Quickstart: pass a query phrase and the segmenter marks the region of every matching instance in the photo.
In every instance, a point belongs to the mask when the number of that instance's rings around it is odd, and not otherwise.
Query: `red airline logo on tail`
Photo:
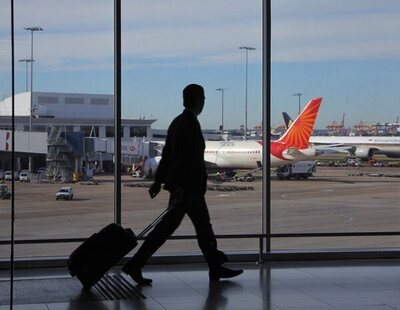
[[[315,122],[322,100],[322,97],[311,100],[306,106],[290,127],[280,139],[276,141],[271,141],[271,154],[276,157],[281,159],[285,159],[283,155],[283,151],[289,148],[295,148],[299,150],[306,149],[309,147],[309,139],[312,133]]]

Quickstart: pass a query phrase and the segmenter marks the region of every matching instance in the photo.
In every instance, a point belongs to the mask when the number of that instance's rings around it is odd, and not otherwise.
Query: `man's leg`
[[[184,204],[180,203],[176,203],[171,210],[168,211],[157,225],[153,229],[149,234],[142,245],[132,259],[125,264],[123,268],[123,271],[131,275],[134,280],[139,283],[136,279],[140,280],[141,276],[140,268],[143,268],[147,261],[165,242],[172,234],[177,228],[180,224],[185,214],[185,208]],[[140,277],[134,278],[134,273],[140,273]],[[170,198],[170,206],[172,202],[172,198]],[[149,284],[148,282],[143,284]]]
[[[242,273],[242,270],[231,270],[222,266],[222,264],[228,260],[225,254],[217,249],[217,242],[213,231],[207,206],[203,195],[193,199],[191,203],[187,205],[187,212],[195,228],[199,246],[202,252],[205,257],[209,267],[211,280],[218,280],[221,278],[230,278],[238,275]]]
[[[209,214],[205,200],[203,196],[199,196],[192,199],[188,205],[186,211],[192,222],[195,228],[197,237],[198,244],[203,253],[210,268],[211,269],[222,264],[225,261],[221,261],[223,255],[218,255],[217,245],[217,241],[214,234],[210,220]]]

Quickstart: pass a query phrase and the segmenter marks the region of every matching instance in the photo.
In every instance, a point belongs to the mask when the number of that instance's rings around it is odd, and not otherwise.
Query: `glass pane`
[[[287,112],[295,123],[281,139],[285,144],[280,150],[276,149],[273,160],[280,156],[290,165],[272,172],[272,233],[398,231],[400,218],[398,205],[399,195],[398,170],[400,150],[399,137],[399,108],[400,100],[398,86],[400,81],[398,49],[400,6],[396,1],[332,1],[326,2],[289,0],[272,2],[272,122],[277,135],[286,131],[281,112]],[[390,237],[378,238],[306,238],[273,240],[274,249],[303,249],[400,247],[399,237]],[[305,108],[307,102],[316,97],[323,97],[319,111]],[[307,126],[312,127],[312,119],[316,116],[316,122],[311,137],[307,137]],[[305,162],[293,164],[287,159],[312,161],[312,170]],[[295,118],[302,108],[306,109],[296,122]],[[301,180],[308,173],[312,173],[308,180]],[[290,141],[289,136],[297,138]],[[300,142],[306,138],[306,144]]]
[[[113,1],[58,1],[51,6],[45,1],[40,0],[35,2],[15,1],[16,47],[16,65],[17,69],[16,84],[16,108],[17,112],[16,139],[17,158],[16,163],[16,208],[17,212],[16,229],[16,239],[47,239],[77,237],[87,237],[113,221],[113,139],[106,139],[106,127],[113,125]],[[70,247],[62,244],[52,245],[42,244],[26,247],[16,253],[23,256],[40,255],[70,255]],[[6,225],[0,225],[1,236],[5,236]],[[1,252],[3,258],[7,253]]]
[[[229,158],[225,167],[220,161],[215,169],[208,169],[209,178],[206,199],[215,234],[240,234],[259,233],[261,229],[261,171],[253,172],[261,155],[261,144],[255,141],[261,139],[259,133],[261,126],[261,94],[262,0],[242,1],[219,0],[215,1],[184,1],[169,3],[162,1],[123,1],[123,68],[124,72],[123,87],[123,124],[132,124],[122,143],[125,172],[122,191],[122,221],[125,226],[133,227],[137,234],[167,207],[169,193],[164,190],[152,201],[147,192],[155,172],[156,160],[161,154],[168,128],[173,119],[183,111],[182,90],[189,84],[194,83],[202,85],[205,91],[205,107],[198,119],[201,125],[206,143],[205,157],[209,165],[217,162],[215,152],[219,152],[220,158]],[[227,251],[258,250],[258,242],[240,239],[235,241],[218,240],[220,247]],[[169,241],[159,252],[199,252],[197,241]],[[248,86],[247,90],[248,116],[248,138],[253,141],[239,142],[244,139],[246,79],[246,51],[248,55]],[[174,235],[195,235],[193,224],[186,217]],[[235,172],[223,182],[217,179],[217,172],[223,173],[227,169],[236,171],[243,181],[233,181]],[[250,172],[254,173],[255,180],[245,175]],[[240,158],[247,159],[247,163],[237,163]],[[251,47],[256,49],[245,50],[238,47]],[[238,191],[236,187],[248,187]],[[225,190],[211,190],[219,187]]]
[[[11,119],[9,116],[5,116],[1,111],[4,110],[4,101],[11,96],[12,89],[11,80],[12,75],[11,70],[11,32],[10,9],[10,5],[8,1],[1,4],[2,9],[0,11],[0,229],[1,240],[10,240],[11,236],[11,220],[11,202],[10,198],[11,186],[11,182],[4,181],[6,171],[11,164],[11,147],[12,143],[11,138]],[[9,258],[10,249],[7,245],[7,251],[3,252],[6,247],[2,246],[0,249],[0,258],[4,257]]]

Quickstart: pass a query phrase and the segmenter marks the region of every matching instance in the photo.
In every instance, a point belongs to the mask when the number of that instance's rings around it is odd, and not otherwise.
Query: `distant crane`
[[[345,113],[343,113],[342,120],[342,127],[344,130],[345,124]]]
[[[362,120],[357,124],[353,126],[353,127],[356,132],[357,135],[360,135],[368,133],[370,130],[370,125],[366,123],[365,124]]]

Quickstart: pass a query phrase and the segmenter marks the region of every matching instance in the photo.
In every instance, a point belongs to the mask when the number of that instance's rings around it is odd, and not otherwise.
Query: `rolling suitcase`
[[[116,224],[110,224],[91,236],[75,250],[71,254],[67,262],[68,268],[72,277],[76,276],[82,284],[85,289],[89,289],[99,281],[108,270],[116,264],[137,245],[137,239],[142,237],[158,223],[162,218],[173,206],[172,205],[165,210],[148,226],[137,236],[130,228],[125,229]]]

